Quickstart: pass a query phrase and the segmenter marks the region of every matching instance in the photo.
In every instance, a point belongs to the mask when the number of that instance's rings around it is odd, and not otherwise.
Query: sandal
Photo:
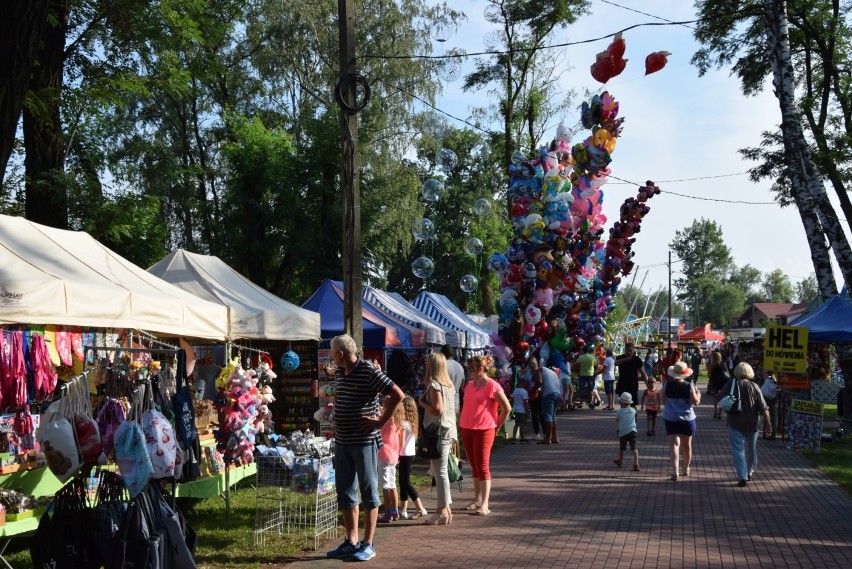
[[[614,459],[616,460],[613,460],[614,464],[620,468],[622,467],[623,461],[618,459]]]
[[[484,516],[491,514],[490,509],[484,509],[480,508],[475,511],[474,512],[475,515]]]
[[[481,504],[477,504],[476,502],[472,502],[465,507],[465,510],[470,511],[476,511],[480,509],[481,508]]]
[[[670,478],[669,480],[674,481],[678,481],[679,478],[677,474],[673,474]]]
[[[638,465],[634,465],[633,467],[633,471],[640,471],[640,466]]]
[[[411,519],[415,520],[420,518],[428,514],[429,513],[425,510],[421,510],[423,511],[418,511],[411,515],[410,518]]]

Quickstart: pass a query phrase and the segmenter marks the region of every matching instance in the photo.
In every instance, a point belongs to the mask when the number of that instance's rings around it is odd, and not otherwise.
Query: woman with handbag
[[[458,438],[456,422],[455,397],[455,389],[447,371],[446,359],[440,352],[428,355],[424,380],[424,389],[418,400],[419,404],[424,410],[423,424],[425,433],[437,427],[440,437],[440,456],[434,458],[430,457],[431,470],[437,482],[437,504],[435,513],[424,521],[428,525],[449,525],[452,520],[450,482],[447,463],[451,445]]]
[[[486,374],[492,362],[490,356],[481,355],[471,358],[469,366],[471,379],[465,387],[464,398],[465,404],[462,410],[459,424],[462,430],[462,439],[466,455],[471,466],[475,497],[475,501],[468,505],[467,509],[479,515],[490,514],[489,501],[491,487],[490,456],[496,432],[506,420],[511,412],[511,405],[502,387]]]
[[[751,480],[758,462],[757,448],[758,432],[758,418],[762,414],[765,420],[765,437],[772,434],[769,409],[759,387],[751,381],[754,377],[754,371],[748,363],[740,361],[734,369],[734,377],[719,392],[719,396],[724,396],[732,392],[738,403],[732,410],[727,412],[727,425],[733,460],[738,477],[738,487],[744,487]]]

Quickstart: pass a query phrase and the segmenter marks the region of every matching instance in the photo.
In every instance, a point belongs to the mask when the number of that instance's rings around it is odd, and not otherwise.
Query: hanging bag
[[[168,478],[175,475],[177,448],[174,431],[170,422],[160,411],[153,407],[152,387],[148,386],[146,400],[149,406],[142,415],[142,427],[145,435],[146,447],[152,463],[154,479]]]
[[[178,438],[185,448],[189,447],[197,437],[194,412],[193,395],[186,378],[186,350],[180,349],[177,356],[176,375],[176,392],[172,397],[172,406],[175,416],[175,430]]]
[[[75,437],[73,423],[66,417],[69,413],[70,404],[66,388],[61,398],[50,405],[44,415],[46,423],[41,424],[37,432],[37,437],[45,456],[48,467],[51,471],[63,484],[75,475],[82,465]]]
[[[728,394],[721,398],[717,406],[722,410],[731,413],[736,413],[741,411],[741,406],[740,402],[738,380],[732,377],[731,383],[731,387]],[[737,395],[733,394],[736,386]]]
[[[140,492],[129,502],[127,510],[121,522],[121,526],[113,539],[111,546],[111,556],[105,564],[105,569],[161,569],[160,535],[156,530],[152,509],[147,496],[144,492]]]
[[[103,450],[106,454],[110,454],[114,449],[114,441],[115,433],[118,428],[126,419],[124,408],[119,400],[114,398],[108,397],[105,401],[98,414],[97,423],[102,442]]]
[[[144,433],[142,428],[136,421],[141,417],[142,397],[141,388],[134,392],[133,405],[130,418],[119,426],[115,434],[115,459],[118,464],[120,472],[129,491],[131,498],[135,498],[144,488],[153,475],[154,471],[148,452]]]

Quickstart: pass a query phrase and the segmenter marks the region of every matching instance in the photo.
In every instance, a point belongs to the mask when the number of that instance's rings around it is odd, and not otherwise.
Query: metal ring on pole
[[[338,104],[346,113],[353,114],[360,112],[367,106],[371,96],[371,89],[369,83],[365,77],[359,74],[353,73],[347,73],[336,83],[334,91],[335,99]],[[347,87],[349,83],[354,83],[362,88],[363,92],[363,98],[359,102],[356,97],[355,105],[350,105],[347,101],[343,91],[345,83]]]

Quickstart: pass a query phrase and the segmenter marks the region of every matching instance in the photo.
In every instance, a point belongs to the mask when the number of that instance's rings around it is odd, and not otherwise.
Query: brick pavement
[[[472,483],[465,481],[462,493],[453,485],[454,515],[452,525],[433,527],[409,520],[378,527],[375,543],[378,554],[370,563],[391,567],[443,567],[473,569],[577,567],[684,568],[767,567],[844,567],[852,557],[852,498],[779,441],[759,441],[759,464],[753,480],[746,488],[737,488],[724,421],[712,420],[712,405],[700,405],[691,477],[669,481],[668,452],[661,420],[655,437],[644,436],[644,412],[639,412],[641,472],[632,472],[628,456],[621,470],[613,464],[618,448],[613,411],[581,409],[563,414],[559,417],[560,444],[556,446],[533,445],[502,445],[492,455],[493,485],[490,516],[464,514],[463,508],[472,498]],[[336,568],[346,561],[328,560],[324,552],[339,545],[339,539],[287,567],[294,569]],[[435,504],[435,496],[427,489],[421,498],[431,512]]]

